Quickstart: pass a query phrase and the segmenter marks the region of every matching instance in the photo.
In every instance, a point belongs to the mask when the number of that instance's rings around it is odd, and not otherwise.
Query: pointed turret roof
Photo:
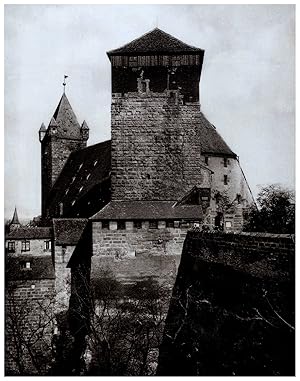
[[[85,120],[84,120],[81,127],[82,130],[89,130],[89,128]]]
[[[54,122],[57,126],[57,135],[55,136],[75,139],[80,139],[81,137],[80,130],[80,126],[73,110],[65,93],[64,92],[53,115],[50,125]]]
[[[132,41],[117,49],[107,52],[108,56],[114,55],[135,53],[137,54],[157,52],[164,53],[192,53],[203,52],[203,50],[199,48],[189,45],[174,37],[158,28],[155,29]]]
[[[44,124],[45,123],[42,123],[40,128],[39,131],[40,132],[46,132],[46,128]]]
[[[16,206],[15,208],[12,220],[10,224],[20,225],[20,222],[19,221]]]

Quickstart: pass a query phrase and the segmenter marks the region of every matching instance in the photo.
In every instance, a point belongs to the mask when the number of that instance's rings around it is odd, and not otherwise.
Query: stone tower
[[[41,166],[42,188],[42,217],[47,217],[46,203],[50,190],[61,172],[71,152],[86,147],[87,142],[89,135],[89,130],[87,125],[85,122],[80,126],[65,93],[64,92],[55,111],[47,129],[42,123],[39,133],[39,139],[41,143]]]
[[[152,31],[118,49],[107,52],[112,68],[112,111],[111,115],[112,151],[111,173],[112,189],[112,200],[177,200],[194,187],[209,188],[211,183],[211,172],[201,161],[201,140],[197,131],[201,121],[199,98],[199,84],[204,54],[204,50],[188,45],[157,28]]]

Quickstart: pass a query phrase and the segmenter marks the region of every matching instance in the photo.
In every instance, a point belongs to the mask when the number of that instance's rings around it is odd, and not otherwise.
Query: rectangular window
[[[241,204],[241,195],[239,194],[237,194],[237,203],[240,204]]]
[[[224,185],[227,185],[228,183],[228,176],[226,175],[224,175]]]
[[[11,252],[15,252],[15,242],[8,242],[8,252],[13,253]]]
[[[228,165],[228,160],[225,156],[224,158],[224,167],[227,167]]]
[[[205,156],[205,164],[208,165],[209,160],[208,156]]]
[[[102,229],[109,229],[109,221],[102,221]]]
[[[19,263],[21,264],[20,265],[21,269],[31,269],[31,262],[27,261],[23,261]]]
[[[142,227],[142,222],[140,221],[134,221],[133,224],[134,228],[139,229],[143,228]]]
[[[21,247],[21,251],[30,251],[30,241],[24,240],[23,242],[22,240]]]
[[[232,222],[230,221],[226,221],[225,224],[226,229],[227,228],[231,228],[232,226]]]
[[[149,221],[149,228],[152,229],[157,229],[158,227],[158,221]]]
[[[117,229],[120,230],[125,230],[126,228],[125,221],[117,221]]]
[[[174,221],[168,220],[166,222],[166,227],[169,228],[174,228]]]
[[[51,250],[51,241],[47,240],[49,241],[45,241],[45,250],[48,251],[46,250]]]

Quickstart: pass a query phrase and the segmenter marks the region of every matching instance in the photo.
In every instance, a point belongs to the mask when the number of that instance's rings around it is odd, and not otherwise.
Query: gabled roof
[[[89,220],[82,218],[73,218],[71,219],[53,219],[54,239],[56,245],[76,245],[78,242],[86,225]]]
[[[73,110],[65,93],[64,92],[55,111],[51,120],[50,125],[57,126],[57,131],[56,136],[63,138],[63,137],[68,138],[77,139],[81,139],[80,126]]]
[[[96,185],[109,178],[111,167],[111,140],[107,141],[90,146],[83,149],[72,152],[69,157],[58,178],[52,188],[49,196],[47,206],[56,205],[61,202],[64,204],[64,209],[74,201],[76,202],[85,195]]]
[[[10,231],[7,235],[6,233],[6,239],[50,239],[52,234],[52,228],[48,227],[20,227]]]
[[[202,154],[207,154],[227,156],[236,157],[236,155],[230,148],[223,139],[216,129],[207,119],[201,111],[200,116],[200,120],[197,126],[197,133],[200,138],[201,146],[201,150]]]
[[[203,50],[199,48],[189,45],[163,31],[156,27],[155,29],[132,41],[117,49],[112,50],[107,52],[108,56],[114,55],[134,53],[140,54],[143,53],[150,53],[154,52],[167,53],[192,53],[203,52]]]
[[[203,216],[202,205],[186,205],[174,206],[177,201],[112,201],[90,219],[94,220],[132,220],[137,219],[141,220],[164,219],[201,219]]]

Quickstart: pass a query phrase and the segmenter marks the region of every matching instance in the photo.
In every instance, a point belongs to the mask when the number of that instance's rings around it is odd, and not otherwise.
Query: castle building
[[[188,229],[195,227],[213,230],[240,231],[248,208],[254,201],[237,156],[226,143],[201,110],[199,85],[204,57],[204,50],[188,45],[157,28],[125,45],[107,53],[111,65],[112,81],[111,116],[111,140],[88,146],[89,128],[86,122],[79,122],[64,92],[47,128],[42,123],[39,133],[41,152],[42,227],[20,227],[16,210],[6,238],[7,252],[18,264],[28,269],[38,261],[46,261],[54,270],[55,277],[46,272],[45,279],[51,278],[52,286],[56,294],[57,310],[67,309],[74,285],[78,280],[78,272],[84,266],[88,271],[87,279],[95,282],[109,273],[122,283],[131,283],[150,278],[173,285],[175,280],[184,241]],[[41,268],[35,281],[43,280],[43,273]],[[36,273],[23,271],[21,277]],[[34,259],[34,251],[40,255]]]

